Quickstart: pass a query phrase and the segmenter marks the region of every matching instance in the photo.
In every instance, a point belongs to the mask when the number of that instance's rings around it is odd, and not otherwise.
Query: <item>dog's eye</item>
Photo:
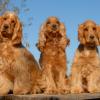
[[[12,19],[11,23],[15,23],[14,19],[13,21]]]
[[[60,22],[58,21],[55,23],[60,24]]]
[[[7,20],[7,18],[5,17],[2,19]]]
[[[88,28],[84,28],[84,31],[88,31]]]
[[[93,31],[96,31],[96,27],[93,27]]]
[[[47,24],[50,24],[50,22],[47,22]]]

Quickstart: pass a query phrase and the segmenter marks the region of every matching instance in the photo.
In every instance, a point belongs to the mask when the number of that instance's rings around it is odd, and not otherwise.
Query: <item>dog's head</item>
[[[12,44],[15,45],[20,44],[21,43],[22,33],[22,26],[16,14],[12,12],[7,12],[2,15],[0,21],[1,19],[0,30],[0,37],[2,40],[3,41],[12,41]]]
[[[60,23],[58,19],[59,18],[53,17],[49,17],[46,22],[45,25],[47,33],[48,32],[52,33],[56,33],[60,31]]]
[[[61,38],[66,36],[66,30],[65,26],[62,22],[61,23],[57,17],[49,17],[44,24],[42,24],[40,31],[40,37],[41,41],[46,41],[46,37],[49,38],[57,38],[61,39]],[[69,43],[69,38],[67,42]]]
[[[49,40],[53,42],[53,39],[59,41],[60,41],[60,46],[61,44],[63,48],[64,46],[64,48],[68,45],[70,41],[66,36],[66,29],[64,23],[60,22],[58,18],[56,17],[49,17],[42,25],[40,29],[39,37],[39,41],[37,45],[38,49],[41,51],[43,51],[44,46],[45,48],[45,43]]]
[[[79,25],[78,32],[78,39],[82,45],[83,44],[86,45],[86,44],[93,45],[97,45],[95,46],[99,45],[99,41],[98,32],[98,27],[95,22],[91,21],[92,20],[88,20],[83,23],[84,24]]]

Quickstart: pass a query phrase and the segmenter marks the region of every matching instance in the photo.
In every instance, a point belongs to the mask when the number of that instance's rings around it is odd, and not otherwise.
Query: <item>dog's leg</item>
[[[69,89],[67,83],[66,85],[65,73],[66,73],[65,70],[58,73],[60,74],[56,76],[58,76],[58,80],[57,84],[59,91],[58,89],[58,93],[62,94],[69,93]]]
[[[88,91],[91,93],[100,93],[100,70],[98,69],[99,70],[95,71],[92,73],[91,74],[88,78]]]
[[[13,90],[14,94],[26,94],[30,92],[32,87],[32,85],[29,73],[27,72],[22,72],[16,75],[18,76],[15,77],[14,84],[14,92]]]
[[[81,81],[81,76],[74,75],[73,77],[72,75],[71,84],[71,93],[82,93],[83,92],[82,85],[82,81],[81,83],[82,79]]]
[[[2,96],[8,94],[9,91],[12,90],[13,90],[13,83],[6,75],[2,73],[1,75],[0,73],[0,96]]]
[[[45,74],[46,81],[46,85],[47,87],[45,93],[48,94],[52,94],[56,93],[56,85],[53,78],[52,67],[52,66],[48,64],[45,69],[46,69],[44,74]]]
[[[71,93],[80,93],[84,92],[82,86],[82,78],[81,74],[78,70],[77,67],[74,66],[74,68],[72,68],[71,82]]]

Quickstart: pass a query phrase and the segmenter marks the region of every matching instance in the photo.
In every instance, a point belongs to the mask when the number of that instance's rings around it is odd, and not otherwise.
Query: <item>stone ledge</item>
[[[60,95],[49,95],[41,94],[27,95],[12,95],[2,96],[1,95],[0,100],[100,100],[100,93],[93,94],[87,93],[84,93],[80,94],[74,94]]]

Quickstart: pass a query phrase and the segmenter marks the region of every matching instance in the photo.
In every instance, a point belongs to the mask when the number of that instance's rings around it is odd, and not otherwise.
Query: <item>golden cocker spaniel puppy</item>
[[[68,92],[68,90],[65,77],[66,75],[66,55],[65,51],[66,47],[69,43],[69,39],[66,36],[66,32],[65,25],[61,22],[57,19],[59,18],[53,17],[49,17],[47,20],[41,27],[39,35],[39,40],[37,46],[41,53],[40,58],[40,64],[42,68],[43,72],[44,73],[42,73],[45,80],[45,86],[46,86],[44,90],[44,92],[48,94],[57,93],[61,93]]]
[[[8,93],[11,89],[12,90],[14,94],[25,94],[30,92],[34,86],[36,81],[36,77],[37,77],[39,72],[39,68],[37,63],[35,59],[29,51],[23,46],[21,41],[22,39],[22,27],[21,23],[18,18],[15,14],[16,13],[10,12],[5,12],[0,18],[0,95],[4,95]]]
[[[98,52],[98,48],[97,47],[100,43],[99,38],[100,30],[98,30],[98,25],[96,25],[96,23],[90,20],[88,20],[86,21],[80,25],[79,24],[78,33],[78,38],[80,43],[76,51],[74,59],[72,66],[71,73],[71,93],[77,93],[88,92],[92,93],[96,92],[100,92],[100,61]]]

